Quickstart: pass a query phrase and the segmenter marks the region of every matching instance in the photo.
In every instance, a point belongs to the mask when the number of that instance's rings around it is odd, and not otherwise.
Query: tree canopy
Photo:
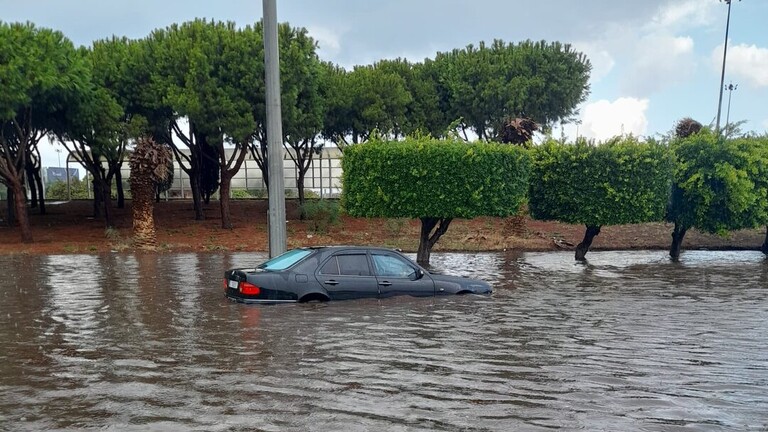
[[[601,226],[661,221],[664,217],[670,189],[672,165],[668,149],[663,145],[654,141],[640,142],[633,136],[615,138],[604,143],[594,144],[581,139],[573,144],[550,140],[533,149],[533,164],[530,187],[529,208],[533,218],[545,220],[555,220],[567,223],[587,225],[587,233],[583,242],[577,248],[576,258],[582,260],[587,252],[594,236],[598,234]]]
[[[675,224],[670,254],[675,260],[679,255],[682,241],[688,229],[695,228],[709,233],[724,234],[729,231],[760,226],[768,223],[768,144],[764,138],[722,139],[706,128],[701,131],[672,141],[671,146],[675,157],[674,182],[667,219]]]
[[[570,45],[557,42],[534,41],[524,41],[517,44],[495,40],[489,46],[481,42],[478,46],[470,45],[465,48],[438,54],[430,64],[436,71],[442,99],[447,101],[447,111],[451,120],[461,120],[460,126],[473,131],[480,139],[491,140],[496,136],[505,119],[520,117],[529,118],[547,128],[557,121],[566,121],[576,114],[576,108],[588,96],[591,64],[585,55],[572,49]]]
[[[480,216],[493,216],[502,217],[516,214],[525,200],[528,185],[529,157],[526,151],[520,147],[491,143],[478,143],[468,144],[462,141],[415,138],[397,142],[373,141],[348,148],[342,160],[343,176],[342,206],[350,215],[368,217],[405,217],[422,219],[422,232],[417,260],[428,263],[431,249],[447,228],[453,218],[472,218]]]
[[[0,93],[0,182],[6,185],[14,195],[16,212],[20,224],[23,241],[30,242],[32,238],[26,206],[23,182],[24,171],[28,157],[44,134],[59,130],[66,109],[72,104],[77,104],[82,90],[89,86],[90,73],[84,58],[76,50],[71,42],[61,32],[36,27],[30,23],[0,23],[0,82],[2,86]]]

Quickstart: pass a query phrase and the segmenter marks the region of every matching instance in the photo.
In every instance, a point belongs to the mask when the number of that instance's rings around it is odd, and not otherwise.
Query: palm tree
[[[505,120],[498,131],[497,140],[502,143],[508,143],[530,147],[534,132],[540,129],[540,125],[533,121],[532,119],[523,117],[512,118],[510,117]]]
[[[157,245],[157,239],[153,211],[156,186],[166,180],[168,176],[168,164],[172,162],[172,154],[167,147],[157,143],[150,138],[140,138],[137,143],[136,147],[129,159],[129,163],[131,171],[130,181],[133,200],[133,221],[134,245],[141,249],[154,249]]]
[[[675,136],[679,138],[685,138],[691,135],[698,133],[702,128],[702,124],[695,120],[689,117],[687,117],[678,121],[675,127]]]

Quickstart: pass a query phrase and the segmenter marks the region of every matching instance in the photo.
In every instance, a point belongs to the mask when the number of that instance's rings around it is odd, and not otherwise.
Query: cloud
[[[703,2],[699,0],[687,0],[683,1],[675,1],[667,3],[661,6],[648,24],[645,26],[647,31],[653,32],[658,31],[670,31],[674,30],[679,31],[683,28],[688,28],[704,26],[711,24],[714,20],[714,10],[717,5],[715,2]]]
[[[622,95],[642,98],[691,79],[696,72],[698,65],[695,49],[695,38],[691,36],[691,31],[713,25],[717,3],[703,2],[699,0],[675,0],[657,4],[646,20],[625,18],[607,24],[601,37],[574,45],[585,52],[593,62],[595,81],[598,81],[615,69]]]
[[[329,56],[335,56],[341,51],[341,35],[340,33],[328,28],[317,26],[308,26],[307,29],[312,38],[318,43],[318,47],[320,52]]]
[[[694,52],[694,42],[691,37],[656,34],[649,34],[641,38],[638,42],[634,52],[634,57],[626,74],[622,86],[624,92],[638,96],[645,96],[687,79],[695,72],[696,64]]]
[[[605,140],[620,134],[632,134],[638,136],[646,133],[648,123],[646,112],[649,106],[649,100],[629,97],[621,97],[612,102],[607,100],[600,100],[586,105],[582,110],[580,135],[589,138],[594,138],[598,140]]]
[[[591,80],[592,84],[598,82],[608,75],[613,69],[616,63],[614,59],[606,49],[602,48],[597,43],[578,42],[573,44],[574,49],[584,53],[589,59],[592,65]]]
[[[768,48],[762,48],[755,45],[740,44],[728,48],[727,57],[727,72],[732,76],[738,80],[744,80],[749,84],[756,87],[768,87]],[[713,66],[718,73],[721,71],[722,64],[723,46],[722,44],[712,51],[711,60]]]

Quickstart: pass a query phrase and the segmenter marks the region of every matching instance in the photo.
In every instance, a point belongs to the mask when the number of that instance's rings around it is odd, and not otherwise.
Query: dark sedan
[[[454,294],[489,294],[492,290],[488,282],[461,277],[431,274],[397,251],[383,248],[333,246],[294,249],[250,269],[235,269],[225,272],[224,286],[226,297],[236,301],[246,303],[272,303],[322,301],[361,298],[384,298],[398,295],[427,296]]]

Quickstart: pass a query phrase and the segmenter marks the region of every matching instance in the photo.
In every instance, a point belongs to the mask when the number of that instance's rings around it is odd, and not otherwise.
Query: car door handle
[[[383,281],[379,283],[379,285],[384,286],[391,286],[392,284],[392,283],[387,281]]]
[[[330,280],[325,281],[326,284],[331,285],[337,285],[340,283],[337,281],[332,279]]]

